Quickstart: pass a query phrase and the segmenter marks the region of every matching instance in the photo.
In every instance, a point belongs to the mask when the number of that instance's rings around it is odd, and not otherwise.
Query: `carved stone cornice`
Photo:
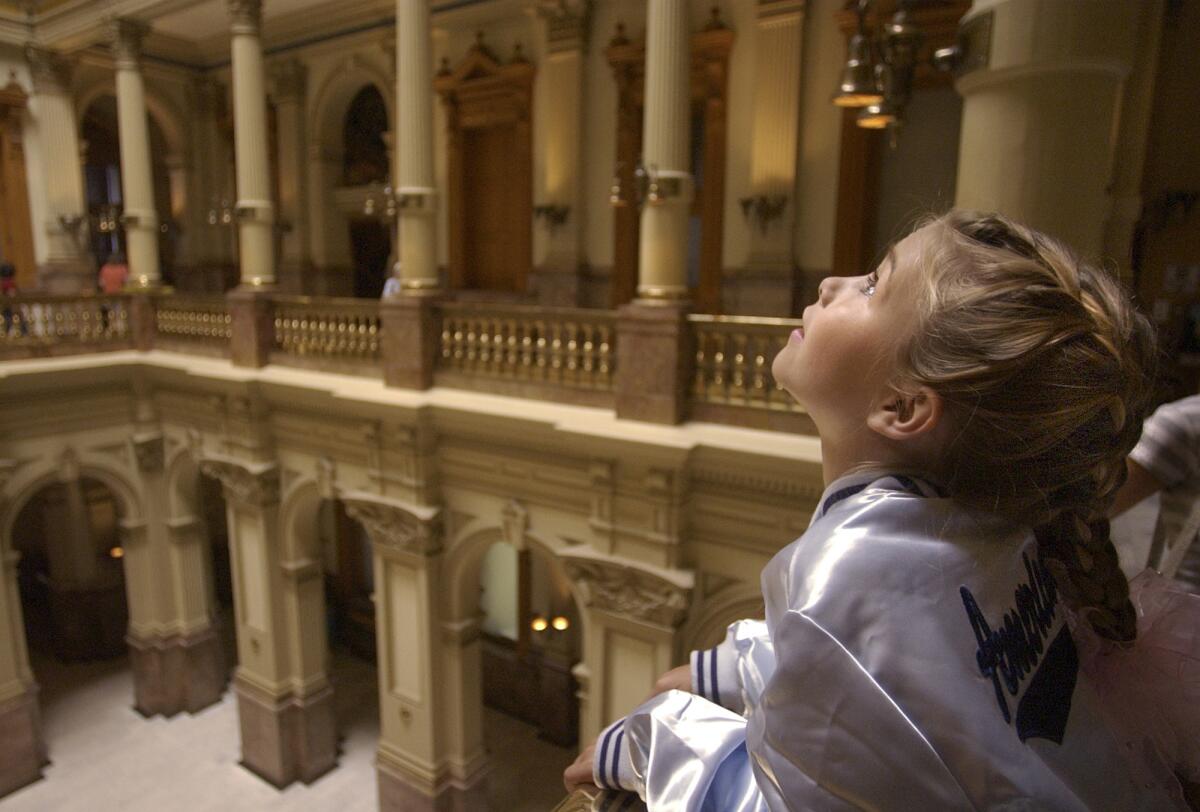
[[[137,465],[139,471],[146,474],[159,473],[164,469],[165,451],[163,435],[159,434],[140,437],[134,437],[131,441]]]
[[[343,494],[341,500],[348,515],[362,524],[375,544],[425,556],[437,554],[442,548],[440,513],[435,509],[422,511],[427,515],[420,515],[400,505],[376,499]]]
[[[581,552],[560,555],[569,579],[583,586],[588,606],[615,614],[628,616],[669,627],[678,626],[687,614],[694,577],[688,572],[653,569],[628,560],[604,557],[591,553]]]
[[[262,11],[262,0],[227,0],[231,21],[231,31],[235,34],[243,34],[258,35],[261,27]]]
[[[108,26],[114,60],[117,69],[134,70],[139,70],[143,39],[149,31],[149,26],[142,22],[126,18],[117,18],[110,21]]]
[[[546,21],[547,52],[552,54],[573,51],[581,51],[586,49],[589,36],[591,15],[591,0],[539,0],[538,12]]]
[[[200,468],[203,473],[217,479],[222,483],[226,498],[247,505],[263,507],[278,503],[280,496],[280,482],[278,465],[272,464],[251,468],[245,464],[231,460],[205,459],[200,461]]]
[[[68,91],[74,67],[73,61],[58,52],[28,44],[25,49],[26,60],[29,65],[34,92],[40,94],[63,94]]]

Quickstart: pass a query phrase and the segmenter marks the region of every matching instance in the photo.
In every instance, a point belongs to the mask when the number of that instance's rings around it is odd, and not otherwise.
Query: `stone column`
[[[398,176],[398,194],[403,196],[400,214],[400,258],[402,266],[402,289],[408,294],[424,294],[440,290],[436,250],[436,203],[434,181],[432,55],[429,0],[396,0],[397,119],[401,126],[393,125],[393,132],[397,133]]]
[[[573,669],[581,681],[580,742],[592,741],[608,723],[627,713],[644,700],[658,676],[676,664],[679,657],[678,630],[686,615],[693,583],[692,574],[640,566],[629,560],[604,556],[589,550],[565,555],[563,562],[568,576],[584,588],[586,608],[589,614],[582,667]],[[613,674],[621,674],[621,680],[607,679]]]
[[[140,490],[145,498],[145,522],[136,530],[126,527],[127,547],[127,586],[131,595],[144,595],[152,605],[153,617],[144,619],[141,606],[131,621],[126,639],[129,646],[134,679],[135,709],[147,717],[160,714],[169,717],[181,711],[192,713],[217,702],[223,692],[227,676],[221,644],[211,621],[213,608],[206,576],[208,550],[201,523],[196,516],[168,516],[169,494],[164,462],[164,439],[155,426],[136,433],[130,441],[137,464]]]
[[[42,732],[38,699],[38,688],[29,665],[20,598],[16,575],[19,554],[8,548],[8,539],[0,539],[0,797],[41,778],[41,768],[48,763]],[[7,521],[7,500],[3,493],[3,487],[13,466],[0,460],[0,520]]]
[[[305,579],[296,562],[284,561],[279,526],[279,471],[274,463],[252,463],[223,458],[203,460],[201,470],[222,481],[227,505],[239,664],[234,679],[234,691],[237,695],[243,766],[280,789],[297,780],[309,783],[336,766],[337,748],[332,691],[323,673],[316,677],[296,664],[313,660],[312,652],[288,649],[296,624],[323,624],[323,617],[299,616],[293,599],[297,582]]]
[[[639,249],[639,281],[636,300],[619,309],[616,410],[619,417],[674,424],[686,418],[686,392],[694,359],[686,316],[688,310],[687,255],[689,213],[694,190],[690,169],[690,33],[687,0],[648,0],[644,122],[642,163],[653,176],[651,193],[656,199],[646,201],[641,213]]]
[[[545,254],[534,270],[537,299],[542,305],[575,307],[580,303],[581,289],[580,268],[584,258],[585,225],[587,221],[587,201],[583,187],[583,112],[585,59],[589,22],[589,6],[576,0],[571,3],[542,8],[546,41],[546,57],[542,63],[538,104],[544,110],[539,116],[544,123],[543,184],[538,196],[541,204],[566,209],[565,220],[561,222],[545,219],[534,221]]]
[[[278,127],[279,199],[281,224],[285,229],[282,236],[279,266],[279,283],[282,290],[291,293],[305,293],[305,279],[311,269],[307,204],[308,149],[306,137],[306,66],[298,60],[290,59],[276,66],[273,74]]]
[[[59,54],[30,45],[25,50],[31,72],[34,94],[28,104],[29,113],[35,124],[42,151],[42,164],[45,182],[47,220],[42,224],[47,238],[47,260],[38,268],[39,287],[51,293],[73,293],[95,290],[95,265],[88,249],[88,221],[80,161],[80,144],[74,106],[70,88],[71,64]]]
[[[271,193],[263,61],[260,34],[262,0],[228,0],[232,23],[231,53],[234,106],[235,141],[241,274],[241,285],[255,287],[269,286],[275,283],[274,233],[275,209]]]
[[[365,526],[374,547],[375,596],[380,690],[381,731],[376,760],[380,810],[413,812],[486,808],[482,757],[467,761],[449,758],[443,736],[448,726],[449,700],[455,691],[446,682],[437,606],[441,588],[441,519],[439,509],[380,499],[343,498],[347,513]]]
[[[978,23],[981,16],[991,15],[990,62],[963,75],[955,85],[964,98],[956,196],[957,207],[1000,211],[1066,241],[1085,255],[1099,255],[1111,207],[1110,192],[1120,96],[1133,60],[1139,3],[1134,0],[1098,0],[1088,3],[1046,3],[1035,0],[977,0],[962,21],[964,27]]]
[[[755,39],[755,81],[753,95],[753,136],[750,166],[750,195],[763,212],[771,211],[774,216],[766,224],[752,216],[745,225],[749,239],[747,262],[736,287],[737,312],[779,316],[790,316],[796,274],[792,243],[796,207],[791,194],[795,182],[799,139],[802,52],[805,0],[758,0]],[[773,214],[781,204],[782,210]]]
[[[144,23],[119,18],[111,24],[112,44],[115,64],[124,224],[126,232],[126,253],[130,271],[129,284],[133,288],[153,289],[161,286],[158,243],[159,218],[155,206],[151,157],[144,84],[140,65],[141,41],[149,29]]]
[[[48,489],[43,496],[50,592],[56,654],[62,660],[101,659],[123,654],[126,617],[119,568],[122,564],[111,559],[96,544],[91,532],[89,510],[77,459],[71,451],[61,459],[59,487]]]

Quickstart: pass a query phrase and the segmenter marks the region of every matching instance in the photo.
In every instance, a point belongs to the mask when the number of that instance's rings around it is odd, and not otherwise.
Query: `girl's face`
[[[916,315],[919,254],[929,234],[925,228],[911,234],[894,247],[876,269],[862,277],[829,277],[820,284],[818,301],[804,310],[803,328],[793,332],[785,348],[778,353],[771,368],[775,378],[811,415],[823,438],[828,439],[837,432],[861,430],[871,409],[889,391],[896,372],[896,356],[901,342],[908,342]]]

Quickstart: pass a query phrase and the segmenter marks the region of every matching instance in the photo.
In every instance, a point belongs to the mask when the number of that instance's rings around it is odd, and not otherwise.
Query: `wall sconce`
[[[538,615],[531,620],[531,629],[536,632],[543,632],[547,629],[549,625],[547,620],[544,616]]]
[[[552,620],[548,620],[544,615],[538,614],[533,617],[530,623],[531,629],[535,632],[541,633],[551,629],[555,631],[563,632],[570,628],[570,622],[568,618],[561,615],[555,616]]]
[[[788,195],[759,195],[739,199],[743,215],[749,222],[752,218],[759,226],[761,233],[765,235],[770,223],[781,217],[787,206],[788,200]]]
[[[223,199],[218,203],[215,201],[208,211],[206,217],[206,222],[211,226],[231,226],[234,220],[234,211],[227,199]]]
[[[669,198],[682,196],[683,190],[683,179],[686,173],[661,171],[654,165],[647,166],[639,161],[634,170],[634,188],[627,193],[622,184],[620,170],[623,165],[619,163],[610,188],[609,203],[616,207],[633,204],[640,210],[643,204],[660,205],[666,202]]]
[[[553,204],[534,206],[533,212],[535,219],[543,220],[549,229],[552,231],[566,222],[569,216],[570,207],[566,206],[561,206]]]
[[[82,214],[74,214],[70,215],[58,215],[57,220],[64,231],[69,233],[76,234],[79,228],[83,223],[85,218]]]
[[[395,192],[390,184],[380,189],[377,193],[373,192],[368,194],[364,201],[363,212],[365,216],[382,216],[394,221],[398,215],[400,204],[399,196]]]
[[[901,0],[898,10],[874,32],[867,31],[866,17],[873,0],[858,0],[856,9],[858,26],[848,45],[847,56],[838,90],[832,100],[835,105],[848,108],[859,108],[856,125],[868,129],[895,129],[902,125],[904,112],[911,97],[919,50],[924,40],[924,34],[910,19],[909,8],[913,0]],[[936,50],[930,62],[936,70],[953,70],[964,63],[968,42],[960,33],[960,44]],[[983,37],[991,37],[989,28]]]
[[[117,205],[110,203],[100,205],[97,211],[93,218],[95,224],[95,228],[99,233],[107,235],[115,232],[119,229],[121,214],[120,209]]]

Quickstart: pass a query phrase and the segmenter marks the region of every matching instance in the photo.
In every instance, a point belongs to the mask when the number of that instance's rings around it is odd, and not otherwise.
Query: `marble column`
[[[1035,0],[977,0],[961,22],[966,28],[985,15],[992,15],[989,64],[964,73],[955,84],[963,99],[956,199],[957,207],[1000,211],[1066,241],[1085,255],[1096,256],[1102,251],[1104,230],[1110,215],[1115,138],[1121,113],[1119,102],[1137,42],[1139,3],[1134,0],[1097,0],[1087,3],[1046,3]]]
[[[693,192],[693,181],[690,171],[690,36],[688,0],[648,0],[643,145],[642,163],[657,177],[661,199],[657,202],[648,201],[642,210],[640,227],[638,299],[646,300],[684,300],[688,299],[687,268],[688,223]]]
[[[276,282],[274,248],[275,208],[271,190],[263,58],[260,37],[262,0],[228,0],[232,34],[231,51],[234,110],[238,222],[240,245],[241,285],[253,287],[273,286]]]
[[[38,688],[30,667],[16,571],[19,554],[9,548],[5,540],[0,539],[0,798],[40,778],[42,767],[48,762],[42,732],[38,699]],[[2,489],[14,464],[0,460],[0,519],[7,520],[9,506]]]
[[[77,123],[70,85],[72,66],[64,57],[54,52],[30,45],[25,50],[30,68],[34,93],[28,104],[29,114],[34,123],[41,148],[46,195],[46,221],[41,224],[46,234],[47,253],[45,262],[38,267],[38,287],[53,293],[74,293],[95,288],[95,265],[88,249],[88,220],[83,184]]]
[[[280,288],[289,293],[306,293],[305,283],[311,269],[307,204],[308,151],[306,133],[306,105],[307,73],[305,64],[295,59],[289,59],[275,66],[273,74],[278,131],[279,199],[281,224],[285,229],[282,235],[278,273]]]
[[[337,741],[332,692],[325,670],[323,599],[311,576],[320,573],[319,563],[290,560],[285,554],[280,523],[279,473],[277,464],[219,458],[202,460],[201,471],[222,481],[227,507],[239,663],[232,686],[237,697],[243,766],[279,789],[298,780],[307,784],[336,767]],[[305,594],[311,601],[298,601]]]
[[[130,271],[129,284],[133,288],[152,289],[161,286],[158,243],[159,217],[155,206],[151,157],[144,83],[140,65],[141,41],[149,29],[145,24],[127,19],[117,19],[111,25],[113,54],[115,63],[123,207],[123,220],[126,232],[127,259]]]
[[[778,316],[790,316],[796,272],[792,244],[796,205],[790,197],[795,182],[800,128],[801,71],[805,0],[758,0],[754,46],[753,135],[750,159],[750,197],[765,198],[769,205],[783,204],[781,214],[765,224],[753,218],[746,221],[748,240],[748,257],[736,285],[736,312]]]
[[[397,133],[398,177],[397,194],[402,196],[399,229],[402,291],[410,295],[421,295],[441,290],[437,264],[436,221],[436,201],[434,183],[432,54],[429,0],[396,0],[397,120],[403,124],[392,128]]]
[[[583,138],[584,75],[589,23],[589,6],[579,0],[543,8],[546,56],[540,68],[540,97],[537,102],[543,108],[544,138],[542,186],[539,196],[541,204],[566,208],[565,222],[535,221],[541,258],[534,270],[538,303],[549,306],[578,306],[581,295],[580,269],[584,259],[585,225],[587,221],[587,199],[584,193]]]

